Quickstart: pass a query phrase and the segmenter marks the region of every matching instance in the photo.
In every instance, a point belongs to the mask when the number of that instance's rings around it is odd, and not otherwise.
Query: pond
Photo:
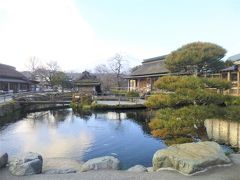
[[[167,147],[161,139],[152,137],[149,132],[146,120],[146,114],[144,110],[140,111],[112,112],[103,112],[91,113],[86,115],[80,114],[76,114],[70,109],[62,109],[60,110],[55,110],[31,113],[13,123],[2,125],[0,128],[0,152],[7,152],[10,156],[25,152],[38,152],[45,158],[61,157],[74,159],[80,161],[86,161],[93,158],[108,155],[116,156],[121,162],[121,168],[125,169],[137,164],[141,164],[145,166],[151,166],[153,154],[159,149]]]

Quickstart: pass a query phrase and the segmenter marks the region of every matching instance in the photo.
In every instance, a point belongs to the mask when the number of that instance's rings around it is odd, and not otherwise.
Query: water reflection
[[[205,120],[204,124],[206,128],[207,134],[209,138],[217,141],[220,143],[229,144],[234,147],[240,147],[240,135],[239,137],[240,131],[240,123],[227,120],[217,119],[208,119],[206,120]]]
[[[65,109],[61,110],[57,110],[34,113],[30,113],[26,117],[15,123],[10,124],[0,131],[0,152],[7,152],[11,155],[29,151],[37,152],[41,154],[45,157],[62,157],[73,158],[81,161],[105,155],[112,155],[116,156],[121,160],[123,168],[136,164],[150,165],[153,153],[158,149],[165,147],[161,140],[151,137],[148,130],[145,125],[147,118],[143,112],[111,112],[97,113],[95,112],[85,118],[79,116],[79,114],[74,114],[71,109]]]

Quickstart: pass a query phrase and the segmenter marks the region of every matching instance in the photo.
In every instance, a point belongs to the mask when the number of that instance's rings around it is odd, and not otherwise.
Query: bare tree
[[[25,65],[27,69],[30,73],[31,77],[32,80],[36,80],[37,75],[36,71],[39,67],[40,66],[40,62],[38,58],[34,56],[32,56]]]
[[[125,71],[126,73],[127,65],[127,61],[121,54],[117,53],[116,55],[109,60],[109,66],[112,72],[115,76],[117,81],[117,87],[119,88],[121,85],[121,80],[123,79],[122,75],[123,75]]]
[[[39,67],[36,71],[41,80],[46,83],[52,87],[53,87],[54,83],[54,76],[59,72],[60,68],[57,62],[55,61],[51,61],[49,62],[44,66]]]
[[[102,86],[102,89],[105,91],[109,91],[111,87],[116,86],[115,79],[115,78],[111,71],[106,65],[102,64],[100,65],[99,65],[95,67],[95,71],[94,71],[96,75],[101,82]]]
[[[108,67],[104,64],[101,64],[96,66],[94,71],[95,71],[96,74],[108,74],[110,71]]]

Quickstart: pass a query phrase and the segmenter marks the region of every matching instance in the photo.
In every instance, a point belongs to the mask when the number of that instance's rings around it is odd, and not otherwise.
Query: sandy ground
[[[185,176],[175,171],[163,171],[151,173],[147,172],[141,173],[137,173],[122,171],[93,171],[81,173],[66,174],[52,175],[44,175],[44,174],[28,176],[13,176],[9,173],[8,168],[0,169],[0,180],[66,180],[64,179],[71,180],[186,180],[190,179],[195,180],[240,180],[240,154],[239,154],[229,156],[233,160],[233,165],[229,167],[218,167],[210,169],[207,171],[194,176]],[[74,162],[69,162],[73,168],[76,164]],[[55,164],[50,161],[47,166],[51,166]],[[66,161],[62,164],[67,164]],[[59,161],[59,165],[61,164]]]

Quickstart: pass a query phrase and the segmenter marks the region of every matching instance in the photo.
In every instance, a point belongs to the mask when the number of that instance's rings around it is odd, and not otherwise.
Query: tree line
[[[77,80],[80,76],[81,73],[67,72],[63,71],[57,61],[50,61],[46,63],[42,63],[37,57],[31,57],[28,61],[26,65],[27,70],[30,74],[30,79],[35,81],[39,81],[40,85],[45,86],[52,88],[57,87],[61,87],[63,92],[64,88],[73,89],[74,85],[74,80]],[[107,64],[103,64],[97,65],[92,73],[97,76],[98,80],[102,83],[102,89],[105,91],[110,91],[111,88],[116,87],[126,86],[126,82],[124,77],[129,71],[128,61],[126,57],[119,53],[117,53],[107,61]],[[72,74],[77,74],[79,77],[72,77]]]

